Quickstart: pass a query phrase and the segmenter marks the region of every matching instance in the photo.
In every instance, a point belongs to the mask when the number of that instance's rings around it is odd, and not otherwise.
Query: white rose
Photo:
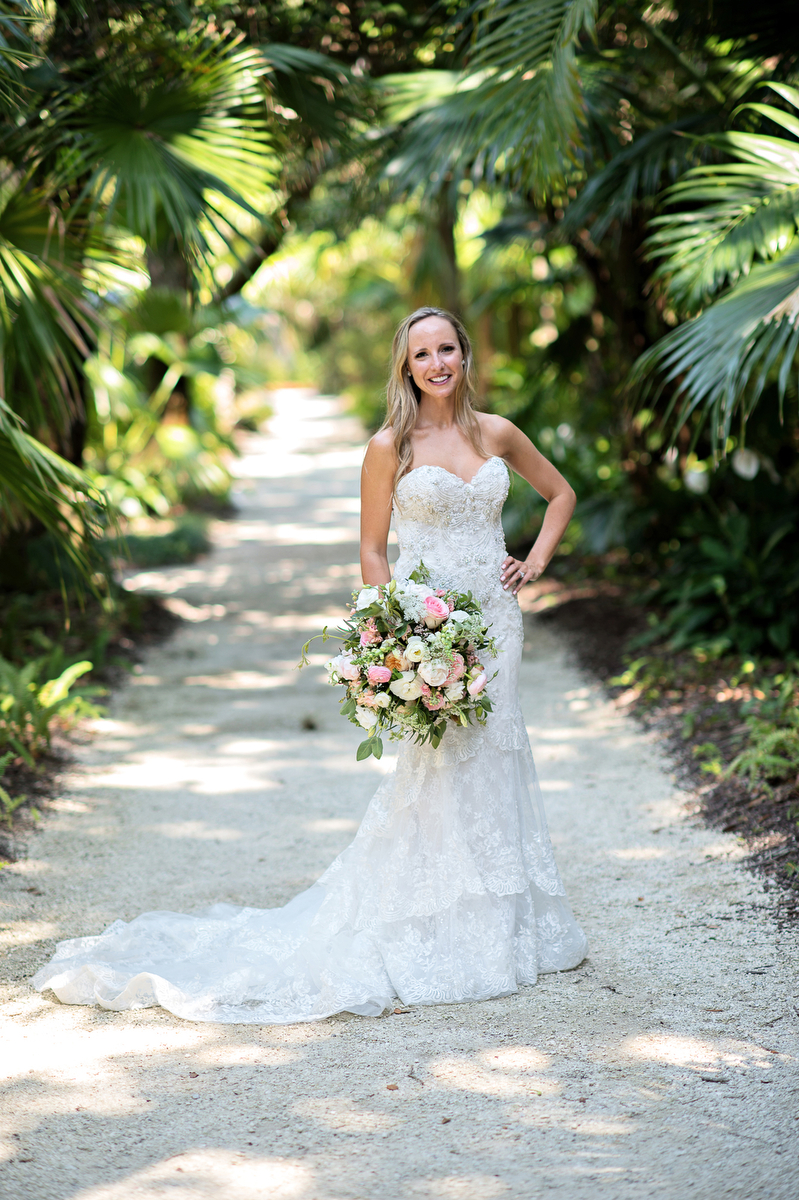
[[[404,657],[411,662],[420,662],[424,656],[425,650],[425,644],[424,639],[417,635],[413,635],[409,640],[404,650]]]
[[[391,705],[391,699],[387,692],[379,692],[375,698],[375,703],[378,707],[387,708]]]
[[[400,699],[407,702],[415,699],[422,694],[422,689],[416,674],[414,671],[407,671],[402,673],[402,678],[393,681],[389,686],[389,690]]]
[[[379,593],[377,588],[373,587],[366,587],[359,592],[356,601],[356,610],[360,611],[367,608],[371,605],[379,600]]]
[[[372,709],[361,706],[357,706],[355,715],[358,722],[364,729],[368,730],[374,727],[378,720],[378,716]]]
[[[426,683],[432,687],[441,686],[446,680],[450,673],[450,667],[447,663],[434,660],[430,660],[421,664],[419,668],[419,674]]]
[[[471,615],[465,611],[455,609],[450,615],[450,621],[457,622],[465,622],[471,619]]]
[[[462,698],[465,692],[465,686],[462,680],[458,680],[445,689],[445,695],[450,702],[456,702]]]

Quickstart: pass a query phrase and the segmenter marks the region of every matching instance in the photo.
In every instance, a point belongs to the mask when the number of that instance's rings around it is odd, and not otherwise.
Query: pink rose
[[[455,609],[455,599],[451,598],[446,601],[451,614]]]
[[[364,647],[380,643],[383,637],[377,629],[375,622],[373,618],[369,618],[365,623],[364,627],[360,635],[360,645]]]
[[[487,681],[487,675],[483,672],[469,683],[467,687],[468,692],[472,697],[476,697],[482,692],[486,685]]]
[[[370,684],[376,685],[389,682],[391,680],[392,672],[388,667],[379,665],[373,665],[368,668],[367,675]]]
[[[448,707],[448,703],[447,698],[442,694],[437,695],[422,696],[422,704],[430,711],[437,711],[444,707]]]
[[[456,652],[453,656],[453,664],[449,674],[445,682],[444,686],[448,686],[453,683],[462,678],[466,669],[466,664],[462,655]]]
[[[436,629],[449,617],[450,611],[448,605],[439,597],[430,595],[426,597],[424,601],[425,611],[424,624],[431,629]]]

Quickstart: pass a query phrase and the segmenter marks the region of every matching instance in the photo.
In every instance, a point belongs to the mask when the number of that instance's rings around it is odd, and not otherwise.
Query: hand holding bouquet
[[[342,651],[327,664],[329,683],[346,687],[341,713],[370,734],[357,750],[358,761],[374,754],[379,760],[383,749],[381,733],[388,732],[393,741],[409,735],[416,741],[438,747],[449,723],[465,727],[473,721],[483,725],[492,706],[484,690],[488,681],[484,658],[497,655],[494,640],[489,637],[480,605],[471,595],[431,588],[427,570],[421,564],[408,580],[363,589],[355,596],[350,618],[338,633],[343,643]]]

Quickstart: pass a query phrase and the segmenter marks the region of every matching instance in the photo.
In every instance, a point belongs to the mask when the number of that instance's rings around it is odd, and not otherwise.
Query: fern
[[[772,722],[758,718],[750,718],[748,722],[750,733],[749,743],[729,764],[725,772],[726,777],[734,776],[747,779],[752,786],[759,786],[770,794],[772,790],[769,781],[784,779],[799,772],[799,711],[792,709],[788,715],[788,725],[776,726]]]
[[[101,689],[81,689],[79,693],[71,692],[77,681],[91,670],[93,664],[88,661],[74,663],[62,671],[58,677],[41,681],[40,676],[46,663],[46,659],[34,659],[19,668],[0,657],[0,747],[7,745],[31,767],[35,766],[35,759],[49,747],[53,725],[57,723],[68,727],[81,718],[101,715],[101,709],[87,698]]]

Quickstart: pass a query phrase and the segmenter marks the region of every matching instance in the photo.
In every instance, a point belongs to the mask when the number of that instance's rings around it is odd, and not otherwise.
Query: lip
[[[429,377],[427,381],[435,386],[440,386],[444,384],[449,381],[453,376],[449,374],[435,377]]]

